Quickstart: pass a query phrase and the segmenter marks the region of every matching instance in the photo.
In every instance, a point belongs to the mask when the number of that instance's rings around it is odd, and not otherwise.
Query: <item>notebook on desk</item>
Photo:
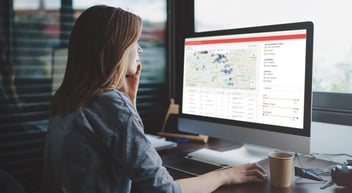
[[[146,134],[147,139],[150,141],[154,148],[158,151],[166,149],[168,149],[172,148],[177,147],[177,143],[170,141],[168,141],[164,138],[159,136],[148,134]]]

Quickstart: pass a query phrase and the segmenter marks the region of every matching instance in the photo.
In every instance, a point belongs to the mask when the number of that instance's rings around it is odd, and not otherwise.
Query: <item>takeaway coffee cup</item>
[[[276,187],[279,187],[286,188],[291,186],[292,171],[293,165],[293,161],[294,155],[289,153],[283,152],[273,152],[269,154],[269,160],[270,176],[271,184]]]

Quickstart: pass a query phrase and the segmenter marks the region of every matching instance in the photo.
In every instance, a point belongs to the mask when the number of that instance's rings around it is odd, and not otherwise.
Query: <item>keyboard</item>
[[[201,175],[211,171],[219,170],[229,167],[224,165],[212,164],[187,158],[188,157],[181,157],[179,158],[171,159],[163,161],[163,165],[168,168],[185,173],[190,175],[195,176]]]

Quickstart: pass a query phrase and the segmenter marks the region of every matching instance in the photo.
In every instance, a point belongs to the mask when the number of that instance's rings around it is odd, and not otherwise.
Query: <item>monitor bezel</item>
[[[277,132],[296,135],[310,137],[311,126],[312,106],[312,79],[313,57],[313,33],[314,26],[312,22],[308,21],[301,22],[280,24],[260,26],[239,28],[235,29],[220,30],[203,32],[196,32],[185,37],[184,38],[184,43],[187,38],[214,36],[222,35],[241,34],[279,31],[296,30],[302,29],[306,30],[306,49],[305,82],[305,88],[304,95],[305,99],[304,104],[303,129],[301,129],[290,127],[272,125],[257,123],[231,120],[208,117],[196,115],[191,115],[183,113],[183,88],[184,64],[181,65],[181,87],[179,103],[179,116],[181,119],[184,118],[200,121],[212,122],[221,124],[232,125],[238,127],[262,130],[267,131]],[[184,44],[183,43],[182,52],[181,52],[184,59]]]

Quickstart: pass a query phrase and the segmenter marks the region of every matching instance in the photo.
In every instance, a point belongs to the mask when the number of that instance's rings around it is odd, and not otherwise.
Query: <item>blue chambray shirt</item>
[[[81,110],[74,112],[62,117],[56,116],[51,117],[48,130],[46,141],[44,164],[43,191],[50,193],[128,193],[131,189],[131,181],[138,186],[141,191],[157,193],[161,192],[170,193],[177,193],[181,192],[179,185],[162,165],[162,162],[158,154],[146,137],[143,130],[143,125],[140,117],[128,97],[123,93],[117,90],[108,91],[98,96],[88,104]]]

